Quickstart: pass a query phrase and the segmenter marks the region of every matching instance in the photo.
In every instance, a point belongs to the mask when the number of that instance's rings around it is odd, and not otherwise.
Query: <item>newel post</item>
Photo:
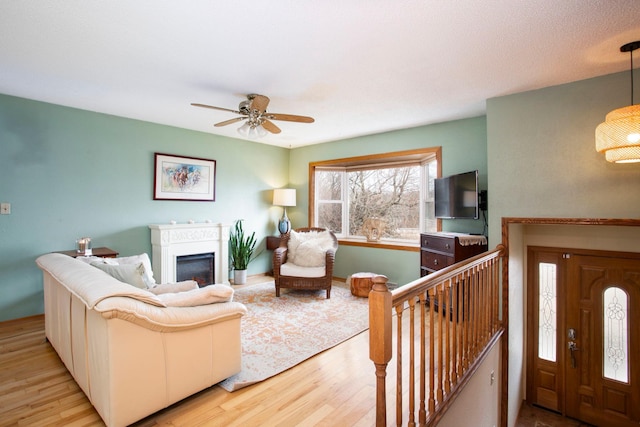
[[[372,289],[369,295],[369,322],[370,344],[370,359],[374,362],[376,378],[376,426],[381,427],[386,425],[386,368],[392,356],[392,296],[387,286],[388,277],[379,275],[372,278],[373,284]]]

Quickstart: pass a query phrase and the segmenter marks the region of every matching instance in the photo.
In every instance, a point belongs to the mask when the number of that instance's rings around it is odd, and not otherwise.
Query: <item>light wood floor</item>
[[[215,385],[136,423],[136,427],[167,426],[375,426],[375,380],[373,364],[368,357],[368,332],[365,331],[349,340],[306,361],[270,379],[232,393]],[[0,323],[0,426],[103,426],[102,421],[45,338],[43,315]],[[517,426],[568,425],[573,424],[537,423],[547,419],[536,412],[524,412]],[[392,384],[394,374],[390,372],[388,384]]]
[[[363,332],[355,337],[296,366],[288,371],[255,385],[230,393],[217,386],[209,388],[138,422],[135,426],[369,426],[375,425],[375,380],[373,363],[368,359],[368,332]],[[0,426],[99,426],[104,424],[45,338],[43,315],[0,323]]]

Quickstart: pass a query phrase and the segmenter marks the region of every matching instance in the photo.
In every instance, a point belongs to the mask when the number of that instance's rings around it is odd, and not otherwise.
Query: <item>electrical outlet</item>
[[[11,204],[9,203],[0,203],[0,214],[4,215],[8,215],[11,214]]]

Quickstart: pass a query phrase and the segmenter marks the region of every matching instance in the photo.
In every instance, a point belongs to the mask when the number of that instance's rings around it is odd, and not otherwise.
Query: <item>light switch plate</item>
[[[0,214],[7,215],[11,214],[11,204],[9,203],[0,203]]]

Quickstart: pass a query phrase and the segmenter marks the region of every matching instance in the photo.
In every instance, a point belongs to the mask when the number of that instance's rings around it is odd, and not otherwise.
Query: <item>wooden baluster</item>
[[[474,279],[473,275],[471,275],[469,270],[466,271],[466,277],[470,284],[470,306],[472,310],[471,321],[470,325],[471,327],[470,352],[469,363],[471,363],[475,360],[475,356],[477,347],[477,333],[479,317],[478,308],[479,310],[478,304],[476,282]]]
[[[465,275],[461,275],[461,279],[463,284],[464,291],[463,298],[465,310],[464,332],[463,339],[463,372],[466,372],[469,362],[470,335],[470,328],[472,311],[470,296],[471,289],[469,281]]]
[[[404,304],[401,304],[395,307],[396,311],[397,324],[396,347],[396,355],[397,360],[396,365],[396,425],[402,425],[402,381],[403,377],[402,373],[403,359],[402,343],[403,331],[403,310]]]
[[[412,298],[408,300],[410,313],[409,348],[409,415],[408,426],[415,426],[415,304],[416,300]],[[400,421],[397,425],[403,425]]]
[[[420,294],[421,319],[420,338],[420,360],[419,364],[420,368],[420,398],[419,421],[420,425],[424,425],[426,422],[426,409],[425,405],[426,397],[426,342],[426,324],[427,320],[426,315],[426,292]]]
[[[434,380],[435,371],[434,356],[435,334],[435,318],[434,314],[435,310],[435,291],[433,287],[428,290],[429,299],[431,304],[429,328],[429,397],[428,410],[431,414],[435,409]]]
[[[437,399],[439,403],[443,401],[443,393],[442,389],[443,379],[443,348],[442,344],[443,340],[443,326],[444,320],[449,314],[448,302],[444,300],[443,293],[443,285],[438,283],[437,289],[440,312],[438,318],[438,320],[437,351],[438,349],[437,358]]]
[[[372,290],[369,295],[370,355],[370,359],[375,363],[376,383],[376,426],[381,427],[386,426],[386,387],[385,383],[386,375],[386,367],[392,356],[392,296],[388,289],[387,284],[388,279],[384,276],[374,276]]]
[[[501,258],[493,260],[493,279],[490,281],[493,283],[495,291],[494,306],[494,311],[495,327],[493,332],[497,331],[500,324],[500,302],[504,296],[502,293],[501,286],[499,286],[503,283],[499,280],[502,276],[500,268],[500,261],[503,259]]]
[[[452,373],[452,384],[457,384],[459,376],[459,364],[460,362],[458,340],[459,329],[458,327],[463,315],[459,302],[459,284],[457,278],[452,279],[452,295],[453,311],[456,315],[456,319],[452,324],[452,365],[451,369]]]
[[[451,344],[450,340],[451,336],[451,325],[456,321],[457,313],[454,307],[455,305],[451,298],[451,280],[447,280],[444,285],[445,287],[445,299],[447,302],[449,309],[448,316],[445,323],[445,335],[444,339],[445,355],[444,359],[445,363],[445,369],[444,373],[445,377],[444,390],[447,395],[451,387],[451,375],[452,369],[451,356],[451,352],[450,348]]]
[[[484,342],[486,343],[490,339],[492,330],[491,325],[491,316],[492,290],[488,275],[489,271],[487,263],[483,263],[482,276],[483,289],[484,299],[484,306],[486,307],[485,316],[485,337]]]

